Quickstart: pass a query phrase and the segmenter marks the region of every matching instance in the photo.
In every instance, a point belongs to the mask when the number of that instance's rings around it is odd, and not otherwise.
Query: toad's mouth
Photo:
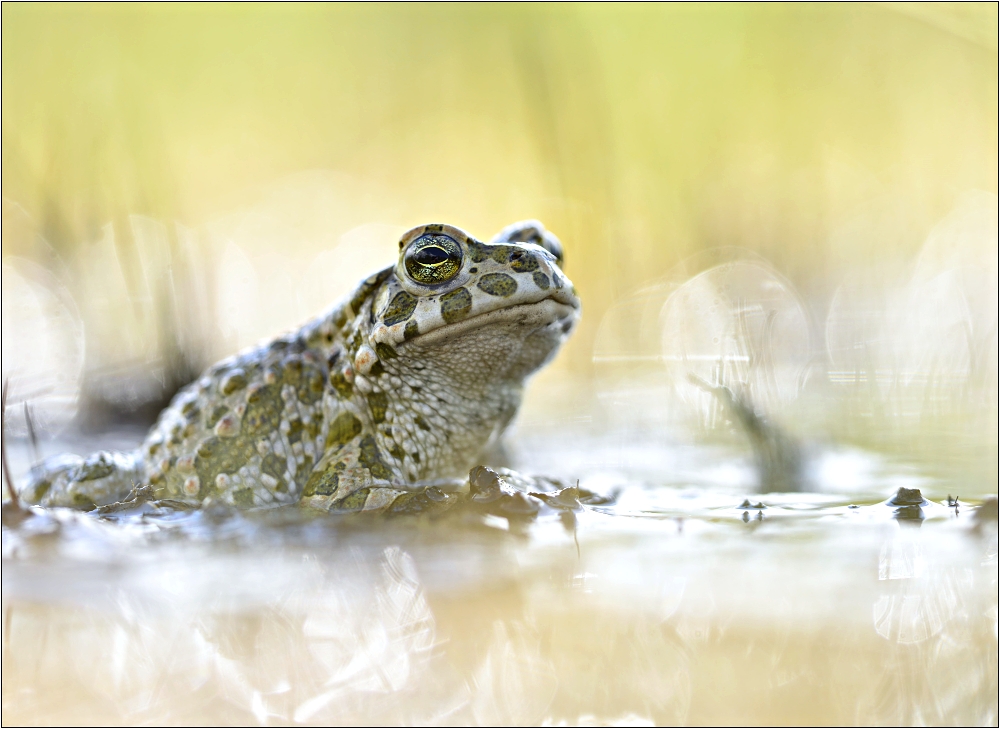
[[[544,329],[550,329],[553,335],[560,338],[569,334],[579,317],[580,311],[578,302],[567,303],[566,297],[555,298],[550,296],[535,302],[521,303],[476,314],[457,322],[442,325],[424,332],[397,346],[400,354],[405,354],[409,348],[423,348],[444,341],[460,337],[472,331],[494,328],[519,333],[525,337]]]

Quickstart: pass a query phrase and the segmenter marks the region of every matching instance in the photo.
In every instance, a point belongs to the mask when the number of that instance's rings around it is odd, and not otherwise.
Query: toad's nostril
[[[517,272],[530,272],[539,269],[539,259],[532,252],[523,250],[516,250],[510,252],[509,259],[509,265],[511,269]]]

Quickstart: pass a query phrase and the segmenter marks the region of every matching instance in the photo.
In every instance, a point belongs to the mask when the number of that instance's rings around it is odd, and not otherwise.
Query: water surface
[[[997,720],[997,521],[975,516],[974,500],[935,498],[948,485],[861,450],[830,451],[813,468],[813,492],[754,494],[749,460],[723,448],[622,446],[578,440],[567,450],[550,443],[539,462],[586,466],[579,486],[614,498],[570,512],[544,510],[530,522],[462,509],[434,517],[315,516],[292,509],[252,512],[178,511],[150,506],[103,516],[62,511],[41,512],[3,533],[4,724],[699,724],[995,724]],[[901,488],[922,488],[931,498],[918,508],[885,504]]]

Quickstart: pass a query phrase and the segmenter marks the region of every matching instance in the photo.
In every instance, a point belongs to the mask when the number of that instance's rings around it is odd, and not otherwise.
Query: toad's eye
[[[426,285],[435,285],[444,283],[452,279],[461,270],[462,258],[461,249],[457,242],[448,236],[440,235],[425,235],[414,241],[409,247],[404,257],[404,265],[407,273],[415,282]]]

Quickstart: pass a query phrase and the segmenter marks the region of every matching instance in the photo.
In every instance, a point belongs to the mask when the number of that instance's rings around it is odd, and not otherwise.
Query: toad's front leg
[[[134,453],[109,452],[101,451],[84,458],[73,455],[63,455],[54,457],[33,468],[29,482],[22,490],[20,495],[26,502],[49,507],[68,507],[88,510],[100,506],[117,502],[127,497],[133,488],[145,483],[145,469],[141,457]]]

